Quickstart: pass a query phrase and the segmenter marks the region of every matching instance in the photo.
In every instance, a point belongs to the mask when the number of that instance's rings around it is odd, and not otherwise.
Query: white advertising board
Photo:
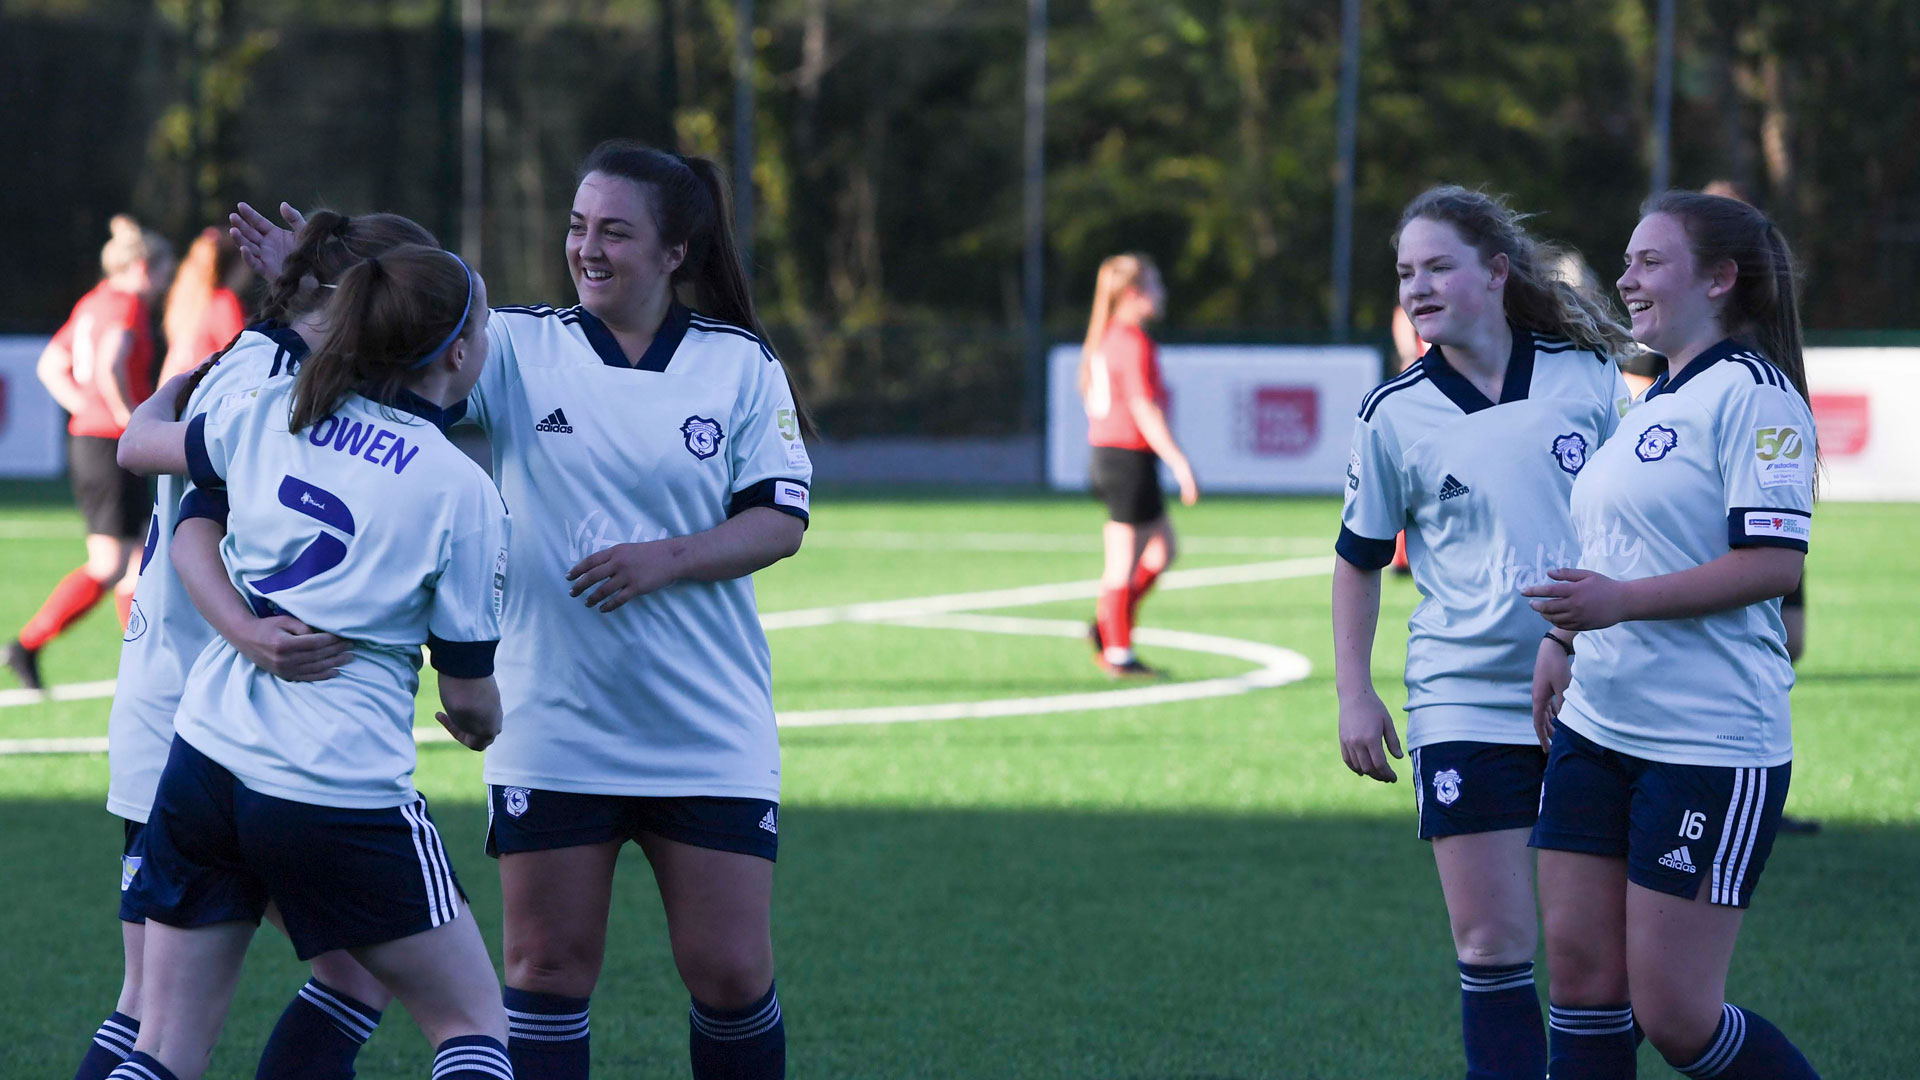
[[[1920,348],[1815,347],[1806,350],[1807,376],[1823,464],[1819,493],[1821,498],[1845,501],[1920,501]]]
[[[0,336],[0,476],[15,478],[46,478],[60,475],[65,471],[66,416],[38,379],[35,365],[49,338],[36,336]]]
[[[1342,490],[1354,415],[1364,394],[1381,380],[1381,356],[1375,348],[1358,346],[1174,346],[1161,346],[1158,358],[1169,398],[1169,420],[1174,435],[1190,459],[1202,492],[1332,494]],[[1078,345],[1059,345],[1049,354],[1048,482],[1057,490],[1085,490],[1088,486],[1088,421],[1075,383],[1080,354]]]

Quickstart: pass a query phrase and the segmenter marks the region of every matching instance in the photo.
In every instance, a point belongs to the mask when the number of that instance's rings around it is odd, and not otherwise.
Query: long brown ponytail
[[[1091,362],[1101,343],[1111,322],[1114,309],[1120,297],[1128,288],[1137,287],[1149,272],[1158,272],[1151,257],[1135,251],[1110,256],[1103,260],[1099,266],[1088,326],[1082,347],[1076,382],[1082,398],[1086,396],[1091,380]]]

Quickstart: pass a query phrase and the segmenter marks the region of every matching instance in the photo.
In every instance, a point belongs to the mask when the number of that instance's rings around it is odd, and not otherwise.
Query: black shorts
[[[144,917],[137,912],[131,910],[126,902],[126,894],[139,872],[144,856],[143,836],[146,827],[144,823],[123,818],[123,849],[121,857],[121,897],[119,917],[122,921],[139,924],[145,922]]]
[[[1548,756],[1536,746],[1467,741],[1445,741],[1411,750],[1419,836],[1424,839],[1533,827],[1538,815],[1542,779]]]
[[[466,901],[423,798],[399,807],[360,809],[328,807],[281,799],[249,790],[230,772],[176,736],[161,777],[148,824],[140,838],[144,856],[123,898],[123,912],[184,928],[234,921],[258,923],[269,901],[277,905],[298,958],[306,960],[325,952],[375,945],[412,936],[460,918]]]
[[[146,479],[120,468],[117,463],[117,440],[104,437],[69,435],[69,474],[75,499],[84,517],[88,534],[128,539],[139,539],[146,533],[153,497]]]
[[[1146,524],[1165,516],[1166,510],[1158,475],[1159,457],[1150,451],[1097,446],[1091,448],[1090,479],[1093,492],[1106,504],[1111,521],[1130,525]]]
[[[1541,800],[1541,811],[1530,842],[1532,847],[1626,859],[1628,880],[1645,888],[1691,900],[1705,888],[1711,904],[1747,908],[1768,860],[1790,783],[1791,765],[1743,768],[1657,762],[1607,749],[1561,723],[1554,734]]]
[[[489,825],[485,851],[492,856],[637,839],[644,832],[699,848],[751,855],[775,862],[777,852],[778,804],[769,800],[742,797],[692,796],[654,797],[568,792],[489,784]]]

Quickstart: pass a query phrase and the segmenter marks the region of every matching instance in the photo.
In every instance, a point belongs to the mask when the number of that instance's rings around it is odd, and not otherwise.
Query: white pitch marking
[[[11,540],[58,540],[67,539],[80,540],[84,538],[84,527],[77,523],[22,521],[0,521],[0,541]]]
[[[807,546],[883,550],[1017,552],[1038,553],[1097,554],[1101,549],[1098,537],[1084,533],[957,533],[870,530],[818,531],[809,534]],[[1182,552],[1194,555],[1305,555],[1325,550],[1328,544],[1323,537],[1181,537],[1179,545]]]
[[[59,684],[42,691],[21,688],[0,690],[0,707],[19,706],[34,704],[46,701],[86,700],[112,696],[117,680],[102,680],[90,682]]]

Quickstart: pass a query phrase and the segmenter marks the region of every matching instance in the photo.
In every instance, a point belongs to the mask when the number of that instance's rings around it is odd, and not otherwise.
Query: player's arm
[[[1629,621],[1692,618],[1743,607],[1786,595],[1798,584],[1804,569],[1805,551],[1779,547],[1738,547],[1707,563],[1670,574],[1624,581],[1581,569],[1558,569],[1548,572],[1553,583],[1524,590],[1536,609],[1560,630],[1594,630]]]
[[[187,434],[189,423],[178,419],[175,403],[182,389],[199,369],[193,369],[170,380],[131,413],[117,447],[117,461],[121,468],[140,475],[183,475],[188,473]]]
[[[483,750],[495,740],[503,726],[503,711],[497,686],[492,675],[475,678],[461,678],[442,673],[438,680],[442,711],[436,713],[436,718],[462,745],[474,750]]]
[[[89,373],[95,390],[99,393],[111,416],[117,424],[124,425],[130,415],[132,395],[130,363],[136,339],[133,330],[116,327],[91,338],[92,362],[78,365],[75,370]],[[85,327],[76,337],[76,346],[84,348],[90,336]]]
[[[73,378],[74,356],[56,337],[43,351],[37,363],[36,372],[39,379],[57,403],[70,414],[79,413],[85,406],[83,392]]]
[[[586,604],[609,613],[633,599],[681,581],[723,581],[748,576],[799,552],[807,521],[770,506],[756,506],[741,511],[714,528],[699,533],[642,543],[618,544],[586,557],[569,571],[570,595],[577,598],[586,593]]]
[[[1199,494],[1195,477],[1190,464],[1171,432],[1164,410],[1151,398],[1143,394],[1137,394],[1130,397],[1128,406],[1142,436],[1154,452],[1174,473],[1180,487],[1182,503],[1191,506],[1197,502]]]
[[[1372,683],[1371,662],[1380,605],[1381,574],[1378,568],[1365,569],[1336,556],[1333,577],[1332,608],[1336,684],[1339,706],[1339,734],[1343,761],[1354,773],[1390,783],[1398,780],[1386,754],[1398,758],[1404,756],[1390,714]]]
[[[182,516],[169,547],[173,566],[195,607],[215,630],[256,666],[284,680],[301,682],[330,680],[351,658],[349,643],[335,635],[319,632],[289,616],[257,617],[230,581],[218,549],[225,532],[225,498],[193,489],[182,503]]]

